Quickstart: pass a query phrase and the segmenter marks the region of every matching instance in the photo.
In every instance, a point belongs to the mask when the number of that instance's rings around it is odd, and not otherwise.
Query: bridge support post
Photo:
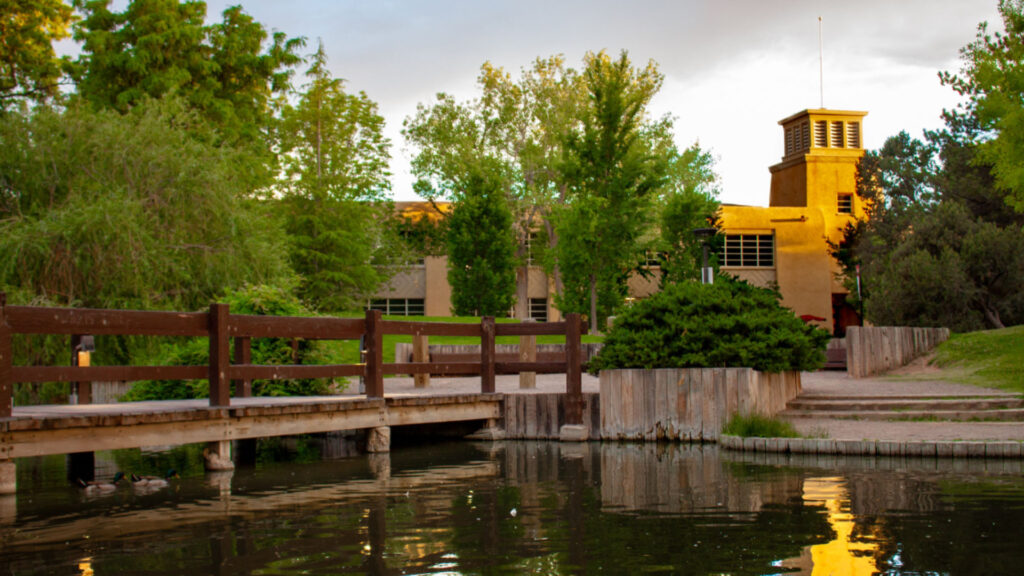
[[[390,451],[390,427],[383,426],[369,429],[367,436],[367,452],[372,453],[385,453]]]
[[[0,495],[16,494],[16,466],[14,460],[0,460]]]
[[[214,442],[209,442],[203,452],[206,470],[213,471],[217,471],[234,470],[235,466],[232,460],[231,453],[231,441],[216,441]]]

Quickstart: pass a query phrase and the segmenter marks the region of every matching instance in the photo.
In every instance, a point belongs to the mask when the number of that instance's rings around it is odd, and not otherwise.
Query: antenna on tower
[[[822,30],[822,17],[818,16],[819,40],[819,77],[820,99],[820,108],[824,109],[823,70],[823,53]]]

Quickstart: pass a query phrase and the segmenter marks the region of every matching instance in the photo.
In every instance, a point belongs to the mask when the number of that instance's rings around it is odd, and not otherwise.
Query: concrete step
[[[875,397],[845,398],[810,398],[801,396],[787,403],[787,408],[793,410],[823,412],[854,412],[877,411],[887,412],[922,411],[972,411],[1024,409],[1024,399],[1017,397],[945,398]]]
[[[931,409],[921,410],[851,410],[845,411],[825,410],[786,409],[778,415],[788,419],[839,419],[862,420],[897,421],[1024,421],[1024,408],[1009,408],[1007,409],[988,409],[978,410],[964,409],[942,410]]]

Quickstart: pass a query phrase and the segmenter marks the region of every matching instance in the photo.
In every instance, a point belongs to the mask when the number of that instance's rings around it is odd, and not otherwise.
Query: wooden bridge
[[[212,469],[231,468],[230,444],[232,440],[344,430],[368,429],[368,450],[387,451],[391,426],[483,420],[491,430],[501,415],[502,394],[495,394],[495,375],[525,372],[567,374],[564,399],[564,440],[586,440],[581,384],[580,317],[570,313],[564,322],[505,324],[486,316],[478,323],[441,323],[383,320],[380,311],[367,311],[364,318],[278,317],[231,314],[227,304],[212,304],[208,312],[193,313],[52,308],[6,305],[6,296],[0,292],[0,494],[15,491],[14,458],[51,454],[67,454],[143,446],[207,442],[207,465]],[[13,364],[12,339],[29,335],[69,335],[73,347],[85,335],[206,337],[209,342],[209,364],[204,366],[22,366]],[[364,361],[355,365],[252,365],[250,347],[253,338],[328,340],[358,340],[364,344]],[[90,404],[92,381],[193,380],[209,380],[209,399]],[[383,335],[411,335],[420,343],[430,336],[480,337],[480,361],[383,363]],[[363,377],[365,395],[301,397],[252,397],[252,380]],[[480,393],[471,394],[386,397],[384,374],[480,376]],[[555,361],[496,361],[495,340],[498,336],[534,337],[540,335],[565,335],[565,357]],[[63,382],[77,383],[78,404],[56,406],[13,406],[14,383]]]

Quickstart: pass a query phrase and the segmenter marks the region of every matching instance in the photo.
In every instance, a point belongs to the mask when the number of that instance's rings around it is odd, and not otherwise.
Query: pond
[[[527,442],[479,443],[453,442],[397,448],[390,454],[325,458],[315,446],[300,442],[262,448],[257,465],[219,474],[203,473],[197,446],[180,447],[162,452],[121,451],[97,454],[97,476],[109,478],[115,470],[149,472],[174,468],[183,476],[166,488],[144,491],[125,485],[108,494],[89,495],[67,483],[64,457],[18,460],[19,494],[0,500],[0,566],[5,574],[598,574],[1014,574],[1024,565],[1024,479],[1019,461],[894,460],[867,458],[738,454],[709,445]]]

